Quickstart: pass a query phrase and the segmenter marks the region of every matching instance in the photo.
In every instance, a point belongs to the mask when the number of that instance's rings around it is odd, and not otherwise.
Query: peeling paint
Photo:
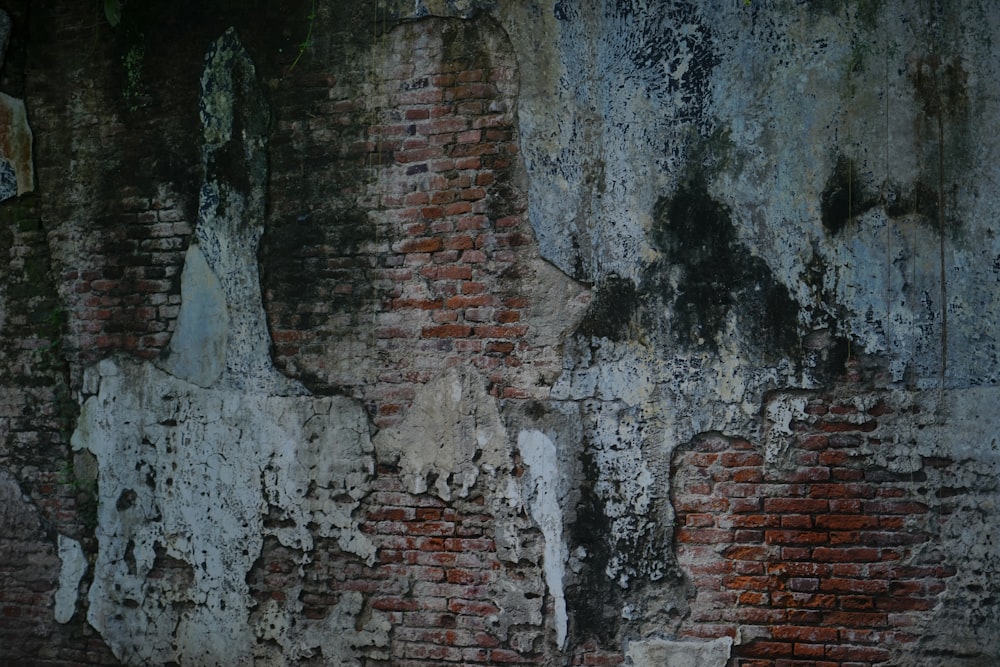
[[[59,587],[55,594],[54,607],[55,620],[60,623],[69,623],[76,611],[80,583],[88,568],[88,562],[79,542],[60,534],[57,542],[61,568],[59,578]]]
[[[565,565],[567,560],[566,548],[563,536],[563,510],[560,506],[558,490],[561,477],[556,448],[553,442],[540,431],[532,430],[518,433],[518,449],[528,470],[524,493],[532,516],[545,535],[544,566],[546,583],[553,598],[557,646],[564,648],[567,636],[567,614],[563,583]]]

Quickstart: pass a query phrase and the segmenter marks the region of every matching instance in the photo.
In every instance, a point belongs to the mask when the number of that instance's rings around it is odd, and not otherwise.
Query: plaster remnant
[[[81,545],[78,541],[60,534],[58,538],[58,554],[62,565],[59,578],[59,587],[55,594],[54,607],[54,616],[56,621],[64,624],[69,622],[75,613],[80,583],[88,568],[88,562]]]
[[[201,188],[195,238],[207,264],[218,280],[225,301],[230,329],[238,334],[226,338],[224,384],[250,391],[283,394],[305,394],[304,387],[280,374],[273,366],[269,357],[270,343],[261,296],[257,253],[266,215],[265,195],[268,183],[267,146],[269,114],[253,63],[240,43],[235,30],[231,28],[209,48],[201,81],[202,90],[200,112],[204,135],[202,158],[205,180]],[[213,292],[211,297],[201,297],[215,306],[218,298]]]
[[[27,114],[24,101],[13,97],[0,92],[0,158],[4,167],[0,170],[0,201],[34,191],[34,169],[32,153],[33,137],[27,119]]]
[[[733,642],[731,637],[723,637],[718,639],[707,641],[673,641],[661,639],[651,639],[630,642],[626,651],[626,657],[633,667],[723,667],[728,663]]]
[[[326,617],[317,621],[303,618],[300,612],[301,603],[296,601],[291,607],[282,605],[273,600],[266,601],[259,623],[255,624],[257,636],[262,641],[256,658],[266,664],[281,665],[295,665],[306,659],[322,657],[322,665],[356,665],[359,650],[367,647],[386,648],[389,644],[390,623],[381,616],[376,616],[366,623],[359,624],[356,620],[362,613],[364,604],[361,592],[345,591]],[[386,651],[383,655],[368,653],[370,657],[389,659]],[[281,650],[266,650],[270,644]],[[296,600],[298,596],[288,596]]]
[[[473,370],[461,374],[452,367],[422,388],[417,394],[403,421],[394,427],[378,432],[373,441],[380,460],[398,460],[402,478],[412,493],[433,492],[444,500],[467,496],[482,472],[492,475],[509,468],[510,462],[505,430],[494,399],[485,392],[485,378]]]
[[[567,554],[563,533],[563,511],[560,505],[559,484],[562,477],[555,443],[539,430],[522,430],[518,436],[518,447],[523,463],[528,467],[524,485],[524,495],[532,516],[539,526],[545,538],[544,557],[544,568],[546,583],[553,599],[556,633],[556,642],[560,649],[565,645],[568,621],[563,581]]]
[[[808,401],[807,397],[798,392],[776,394],[765,401],[763,419],[763,436],[765,444],[764,455],[767,462],[772,465],[777,464],[781,461],[795,437],[793,423],[804,418]]]
[[[34,190],[34,168],[32,156],[33,136],[27,121],[27,115],[24,101],[0,92],[0,201],[12,198]],[[0,9],[0,66],[2,66],[11,33],[12,23],[10,16],[4,11]]]
[[[204,388],[214,384],[223,374],[229,319],[225,299],[220,282],[209,266],[197,244],[191,244],[187,252],[181,277],[181,292],[183,297],[174,332],[170,341],[168,358],[161,366],[168,372]]]

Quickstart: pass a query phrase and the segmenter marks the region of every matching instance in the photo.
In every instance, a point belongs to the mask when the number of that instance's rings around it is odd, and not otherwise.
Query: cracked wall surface
[[[992,120],[1000,13],[983,0],[952,2],[513,1],[121,3],[119,16],[61,0],[29,6],[13,1],[0,91],[25,102],[0,116],[0,254],[0,488],[11,503],[0,553],[16,565],[0,571],[0,659],[75,664],[526,664],[787,666],[986,665],[998,661],[996,348],[992,331],[998,305]]]

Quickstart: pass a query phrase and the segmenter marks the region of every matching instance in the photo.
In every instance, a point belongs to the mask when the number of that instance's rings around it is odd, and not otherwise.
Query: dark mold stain
[[[575,18],[576,9],[572,3],[565,0],[558,0],[553,7],[553,16],[560,21],[568,21]]]
[[[610,521],[605,513],[604,502],[593,487],[600,475],[596,461],[588,451],[581,455],[584,470],[581,497],[576,509],[576,520],[570,527],[570,544],[585,548],[587,559],[575,583],[567,587],[567,605],[572,611],[570,632],[579,639],[595,638],[603,644],[609,644],[617,635],[620,619],[621,589],[606,576],[606,568],[614,554],[608,540],[611,530]]]
[[[578,335],[607,338],[616,341],[624,340],[627,336],[633,314],[640,304],[640,296],[633,281],[611,273],[599,284],[592,302],[577,330]]]
[[[868,189],[858,177],[857,166],[853,161],[843,155],[840,155],[821,196],[821,217],[823,225],[828,234],[837,235],[855,218],[877,205],[878,197]]]
[[[534,420],[541,420],[549,411],[544,403],[537,401],[530,401],[525,408],[525,412],[528,417]]]
[[[825,231],[831,237],[836,237],[849,229],[852,224],[856,224],[859,217],[880,206],[888,217],[918,216],[920,221],[937,229],[939,228],[938,211],[938,188],[928,183],[926,179],[919,179],[905,187],[897,183],[889,181],[883,183],[879,192],[874,188],[870,178],[863,178],[859,175],[857,165],[844,155],[840,155],[821,195],[821,220]],[[955,226],[958,221],[945,219],[946,224]]]
[[[669,324],[673,338],[679,344],[687,347],[717,349],[717,337],[724,329],[728,314],[734,310],[743,336],[770,357],[773,352],[794,350],[798,343],[798,305],[783,284],[776,280],[767,264],[739,242],[728,208],[711,198],[702,179],[697,177],[681,186],[673,198],[659,200],[655,210],[653,240],[663,253],[663,260],[650,266],[647,272],[647,282],[664,283],[668,272],[677,267],[682,272],[676,285],[664,284],[665,297],[673,300],[673,317]]]
[[[922,181],[916,181],[907,192],[894,185],[887,186],[884,205],[886,214],[891,217],[899,217],[916,214],[928,221],[936,221],[938,214],[938,193],[937,188]]]

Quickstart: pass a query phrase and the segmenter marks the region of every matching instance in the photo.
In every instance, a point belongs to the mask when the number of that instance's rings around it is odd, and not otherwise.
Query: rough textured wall
[[[0,660],[26,664],[655,664],[752,666],[991,665],[1000,660],[997,529],[997,257],[992,179],[999,15],[987,2],[523,1],[108,3],[12,2],[0,152],[0,234],[0,428],[0,556]]]

